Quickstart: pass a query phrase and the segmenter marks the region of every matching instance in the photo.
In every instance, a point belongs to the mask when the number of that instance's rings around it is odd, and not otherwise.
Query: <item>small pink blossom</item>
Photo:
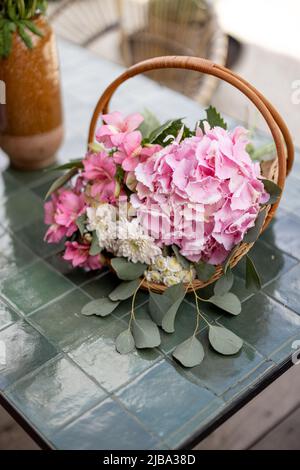
[[[99,199],[99,201],[106,202],[113,202],[115,199],[116,182],[115,178],[116,172],[116,165],[113,159],[110,155],[103,151],[98,153],[88,153],[85,159],[83,160],[84,170],[82,174],[83,178],[91,184],[91,196]]]
[[[101,126],[98,130],[96,134],[96,138],[98,142],[102,142],[107,148],[111,148],[122,143],[125,138],[127,133],[131,133],[137,129],[143,121],[145,119],[139,113],[135,113],[130,115],[125,118],[123,116],[120,112],[112,112],[112,113],[101,116],[105,124]]]
[[[85,268],[89,270],[96,270],[101,268],[102,266],[100,262],[100,256],[98,255],[92,256],[89,254],[90,246],[89,244],[81,244],[76,241],[71,242],[67,241],[65,245],[66,249],[63,258],[66,260],[71,262],[73,267],[80,267]]]

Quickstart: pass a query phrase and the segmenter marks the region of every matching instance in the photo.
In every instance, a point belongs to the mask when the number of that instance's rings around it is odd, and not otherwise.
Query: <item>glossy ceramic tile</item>
[[[107,274],[89,282],[83,286],[83,290],[87,293],[94,298],[99,298],[104,297],[114,290],[114,288],[118,285],[120,281],[118,279],[115,275],[111,273],[107,273]]]
[[[87,413],[57,434],[52,438],[52,442],[61,449],[84,450],[135,450],[152,448],[155,444],[155,439],[140,425],[136,419],[132,417],[113,400],[109,399]]]
[[[13,323],[19,319],[20,318],[18,314],[10,307],[7,304],[0,300],[0,330]]]
[[[253,348],[245,344],[242,349],[238,354],[231,356],[224,356],[214,351],[209,344],[207,336],[207,330],[205,330],[198,336],[205,350],[205,357],[203,361],[200,365],[188,370],[183,369],[184,373],[192,380],[196,381],[201,385],[208,388],[219,396],[224,394],[230,388],[239,383],[241,384],[245,378],[264,362],[264,358]]]
[[[104,399],[106,396],[105,392],[67,359],[61,357],[50,362],[32,374],[21,380],[14,386],[5,393],[9,399],[37,428],[45,434],[52,434],[59,429]]]
[[[224,316],[219,322],[240,336],[248,343],[255,347],[255,349],[268,358],[279,346],[299,332],[300,336],[300,317],[296,315],[287,308],[263,294],[258,294],[243,304],[243,310],[241,314],[233,320],[232,318]]]
[[[13,192],[19,189],[20,185],[20,183],[12,176],[6,172],[4,172],[0,174],[0,198],[2,198],[6,197],[12,193]]]
[[[49,268],[42,261],[38,261],[20,271],[15,275],[3,281],[1,288],[2,295],[3,295],[13,304],[24,313],[28,314],[46,304],[50,301],[61,295],[65,292],[73,288],[73,285],[68,281]]]
[[[40,309],[30,316],[30,320],[41,332],[62,349],[67,350],[75,343],[84,343],[87,337],[92,335],[97,330],[100,335],[100,330],[108,326],[112,321],[112,317],[101,318],[96,316],[88,317],[81,314],[81,310],[91,299],[78,289],[76,289],[65,295],[55,302],[52,302],[47,306]]]
[[[146,369],[151,367],[153,363],[159,359],[159,354],[155,350],[147,351],[137,351],[124,355],[119,354],[116,350],[115,345],[115,340],[119,333],[126,329],[126,325],[116,320],[111,326],[95,335],[73,350],[69,354],[72,359],[87,373],[96,379],[103,388],[110,392],[120,387],[134,378]]]
[[[63,250],[63,243],[59,244],[49,244],[44,242],[44,238],[47,228],[44,222],[43,218],[40,218],[32,222],[16,232],[15,232],[18,239],[20,240],[28,247],[37,255],[44,258],[52,254]]]
[[[0,202],[0,219],[3,220],[3,225],[10,227],[13,230],[17,230],[35,220],[43,215],[43,208],[41,199],[28,189],[21,189],[15,192],[6,199],[2,199]]]
[[[6,229],[5,229],[3,235],[0,234],[0,281],[11,276],[27,265],[33,262],[36,258],[33,252],[21,242]]]
[[[274,281],[270,284],[264,289],[269,295],[273,297],[285,306],[291,309],[300,315],[300,300],[299,296],[300,288],[300,264],[295,267],[279,279]]]
[[[6,353],[5,358],[5,364],[0,364],[0,388],[2,390],[44,363],[56,355],[57,351],[47,340],[34,329],[24,321],[21,320],[0,331],[0,341],[4,345]]]
[[[47,263],[53,267],[56,271],[60,273],[69,280],[75,284],[78,285],[85,283],[94,278],[99,276],[99,271],[94,271],[86,272],[80,268],[73,268],[71,264],[62,259],[61,253],[56,253],[49,256],[45,259]]]
[[[287,253],[296,258],[300,259],[300,218],[293,214],[288,214],[275,219],[269,227],[262,236],[262,239],[268,243],[275,246],[286,253]]]
[[[177,367],[163,360],[141,376],[127,387],[121,390],[117,395],[123,404],[143,422],[145,427],[151,431],[156,433],[162,438],[173,432],[181,425],[183,425],[206,408],[212,402],[216,399],[215,395],[206,389],[193,383],[186,378]]]

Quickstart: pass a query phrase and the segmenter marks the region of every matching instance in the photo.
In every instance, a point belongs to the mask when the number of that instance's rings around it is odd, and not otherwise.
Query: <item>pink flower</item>
[[[143,121],[144,119],[141,115],[137,113],[129,115],[125,119],[120,112],[112,112],[112,113],[101,116],[105,124],[99,128],[96,134],[96,139],[104,144],[107,148],[111,148],[120,145],[123,141],[127,133],[131,133],[137,129]]]
[[[180,249],[182,254],[192,261],[203,260],[212,264],[222,263],[234,246],[241,241],[246,233],[254,224],[261,205],[267,202],[269,197],[260,178],[260,166],[252,162],[246,150],[247,141],[246,132],[243,128],[237,128],[232,133],[217,127],[213,129],[206,128],[206,135],[199,131],[195,137],[186,139],[180,143],[176,141],[144,161],[140,161],[134,170],[137,182],[136,193],[130,198],[145,229],[151,230],[159,245],[167,244],[176,244]],[[185,215],[186,206],[192,211],[193,217]]]
[[[58,243],[64,236],[71,237],[78,229],[76,222],[78,217],[85,212],[86,208],[85,202],[83,194],[76,194],[74,190],[70,189],[63,189],[52,195],[51,200],[45,204],[45,223],[51,226],[46,233],[45,240],[50,243]]]
[[[81,244],[75,241],[73,242],[67,241],[65,245],[66,247],[65,254],[64,252],[63,258],[68,261],[71,261],[73,267],[81,267],[85,268],[89,270],[96,270],[101,268],[102,266],[100,262],[100,256],[98,255],[93,256],[89,255],[90,245],[88,244]]]
[[[86,157],[83,161],[84,169],[82,175],[91,185],[91,193],[92,197],[96,197],[103,202],[114,202],[115,198],[116,182],[115,178],[116,172],[116,165],[112,157],[103,151],[99,153],[88,153]]]

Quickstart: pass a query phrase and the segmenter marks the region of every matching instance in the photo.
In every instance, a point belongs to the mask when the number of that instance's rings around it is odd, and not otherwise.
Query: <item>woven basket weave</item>
[[[293,163],[294,155],[294,146],[288,129],[282,118],[273,106],[260,92],[238,75],[224,67],[202,58],[181,56],[166,56],[164,57],[158,57],[141,62],[131,67],[124,72],[108,86],[98,101],[91,120],[89,132],[88,143],[92,143],[94,140],[95,132],[98,120],[101,114],[107,114],[110,101],[114,93],[121,84],[130,78],[142,73],[153,70],[171,68],[191,70],[214,76],[227,82],[239,90],[250,99],[263,116],[272,134],[276,147],[277,158],[270,163],[262,165],[262,172],[265,178],[272,180],[283,190],[287,174],[290,172]],[[206,282],[198,280],[193,280],[193,285],[188,288],[189,291],[200,289],[214,282],[222,276],[223,272],[223,268],[220,264],[217,268],[214,275]],[[253,244],[242,243],[236,250],[230,262],[230,266],[234,267],[251,248]],[[162,293],[166,289],[166,285],[144,281],[142,287],[146,289],[150,289],[155,292]],[[268,207],[265,221],[262,231],[266,228],[272,219],[279,204],[279,200],[275,205]]]

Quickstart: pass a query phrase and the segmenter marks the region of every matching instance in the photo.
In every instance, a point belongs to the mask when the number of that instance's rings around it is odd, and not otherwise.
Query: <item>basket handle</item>
[[[179,56],[166,56],[149,59],[138,63],[126,70],[106,88],[99,100],[95,108],[91,121],[89,131],[88,144],[93,141],[99,115],[108,113],[108,107],[111,99],[115,91],[122,83],[139,74],[156,69],[173,68],[192,70],[215,76],[231,84],[249,98],[263,116],[270,130],[274,140],[277,152],[278,164],[278,185],[283,190],[287,172],[291,169],[294,157],[294,148],[290,134],[285,123],[277,111],[262,94],[251,85],[239,76],[228,69],[205,59],[195,57]],[[279,201],[269,211],[266,226],[271,219],[277,208]]]

